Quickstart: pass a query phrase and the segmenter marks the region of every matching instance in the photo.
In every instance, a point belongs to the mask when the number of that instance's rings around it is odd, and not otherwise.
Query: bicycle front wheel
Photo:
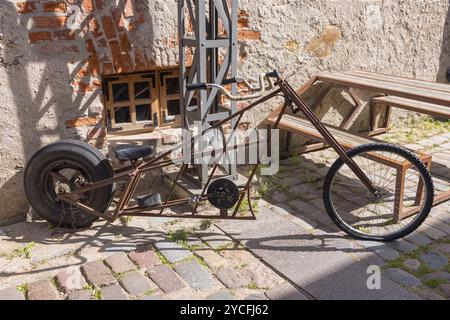
[[[323,192],[324,203],[328,214],[340,229],[353,237],[358,239],[380,241],[391,241],[405,236],[419,227],[428,215],[432,206],[434,194],[433,183],[429,171],[421,160],[411,152],[402,147],[390,144],[376,143],[358,146],[347,153],[371,181],[378,192],[378,196],[371,193],[356,176],[342,159],[338,159],[331,167],[326,177]]]

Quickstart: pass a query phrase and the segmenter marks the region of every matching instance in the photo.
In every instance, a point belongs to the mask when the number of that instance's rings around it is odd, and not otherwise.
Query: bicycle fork
[[[354,161],[353,159],[348,156],[345,150],[332,135],[312,110],[295,91],[285,80],[279,80],[280,87],[289,100],[295,104],[303,113],[305,116],[319,132],[327,143],[333,148],[340,157],[375,197],[379,197],[379,191],[375,188],[370,180]]]

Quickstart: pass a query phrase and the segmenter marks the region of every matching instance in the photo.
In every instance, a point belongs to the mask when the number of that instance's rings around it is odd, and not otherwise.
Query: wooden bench
[[[321,150],[329,147],[325,142],[322,136],[312,124],[307,119],[292,115],[284,114],[278,124],[278,128],[285,131],[319,141],[319,143],[291,150],[290,153],[296,152],[298,154]],[[409,163],[401,162],[388,159],[375,154],[370,156],[371,160],[385,164],[397,170],[395,197],[394,214],[398,219],[402,219],[414,213],[414,207],[405,210],[402,199],[404,194],[405,186],[406,173],[409,167]],[[326,125],[327,128],[338,142],[346,149],[350,149],[363,144],[373,143],[381,141],[371,137],[356,133],[352,133],[344,129],[330,125]],[[415,152],[429,168],[431,164],[431,156],[423,153]],[[278,117],[273,115],[266,118],[265,123],[269,126],[274,126]],[[416,203],[419,204],[421,199],[416,199]],[[422,194],[418,191],[418,198]]]

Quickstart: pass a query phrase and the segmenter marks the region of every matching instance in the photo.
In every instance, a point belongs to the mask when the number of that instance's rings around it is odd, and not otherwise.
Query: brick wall
[[[73,78],[72,85],[76,93],[82,93],[98,89],[101,75],[147,70],[155,66],[150,56],[146,56],[139,44],[130,42],[129,34],[145,22],[145,1],[126,0],[122,1],[121,6],[112,6],[104,0],[68,0],[66,1],[32,1],[16,3],[18,13],[29,16],[29,41],[38,48],[39,52],[44,55],[52,55],[70,52],[81,53],[86,50],[89,55],[85,62],[85,64]]]

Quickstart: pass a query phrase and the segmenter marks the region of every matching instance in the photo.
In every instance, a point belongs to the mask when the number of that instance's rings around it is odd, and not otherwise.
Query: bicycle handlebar
[[[200,90],[206,90],[207,88],[207,84],[203,83],[199,83],[201,84],[194,84],[186,85],[186,89],[189,91]]]
[[[260,86],[254,87],[246,80],[238,78],[227,79],[222,81],[222,85],[215,84],[211,83],[203,83],[186,85],[186,89],[189,91],[199,90],[203,90],[215,88],[217,89],[228,98],[235,101],[241,101],[250,100],[258,98],[262,96],[266,90],[270,90],[274,88],[273,78],[280,79],[279,73],[275,69],[275,71],[260,74],[258,81]],[[223,86],[232,83],[240,83],[238,82],[244,83],[250,90],[256,93],[245,95],[234,95],[230,92]],[[265,79],[267,79],[269,84],[266,88],[265,86]]]

